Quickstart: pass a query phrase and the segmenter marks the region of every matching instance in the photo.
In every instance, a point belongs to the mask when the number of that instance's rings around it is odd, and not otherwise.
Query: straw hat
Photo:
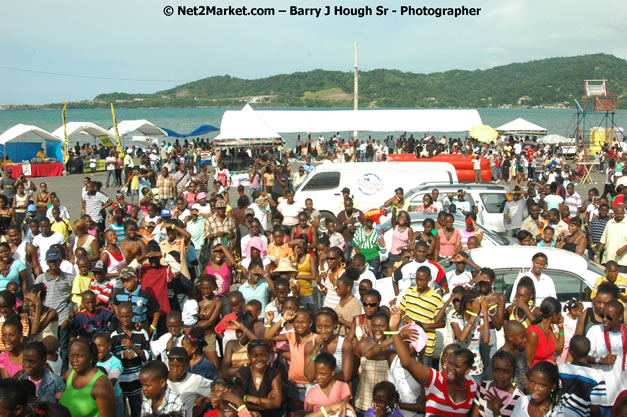
[[[288,258],[283,258],[279,260],[277,268],[273,271],[274,273],[283,272],[298,272],[293,266],[292,261]]]

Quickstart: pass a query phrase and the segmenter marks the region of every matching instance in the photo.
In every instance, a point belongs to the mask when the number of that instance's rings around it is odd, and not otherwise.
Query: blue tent
[[[202,125],[199,126],[191,132],[187,134],[183,134],[176,132],[172,130],[161,127],[161,129],[165,131],[170,137],[184,138],[198,136],[206,134],[212,132],[219,131],[220,129],[212,125]]]
[[[50,157],[55,157],[59,161],[63,161],[62,144],[62,140],[37,126],[19,124],[10,128],[0,135],[0,154],[4,159],[5,153],[14,162],[18,163],[22,161],[27,161],[35,158],[37,153],[41,148],[45,148],[46,154]]]

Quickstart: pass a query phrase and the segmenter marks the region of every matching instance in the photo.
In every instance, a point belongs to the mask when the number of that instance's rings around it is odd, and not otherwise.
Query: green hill
[[[610,55],[596,54],[581,56],[544,59],[522,63],[514,63],[485,70],[466,71],[458,70],[426,74],[422,74],[383,69],[360,72],[360,107],[559,107],[574,108],[574,99],[581,100],[584,79],[608,79],[610,83],[610,92],[619,96],[619,107],[627,109],[627,100],[623,99],[627,94],[627,61]],[[102,107],[113,101],[118,107],[173,107],[238,106],[251,100],[257,106],[288,107],[352,107],[353,77],[352,72],[318,70],[277,75],[259,79],[249,80],[227,76],[213,76],[152,94],[111,93],[98,95],[88,107]],[[74,105],[84,107],[84,103]]]

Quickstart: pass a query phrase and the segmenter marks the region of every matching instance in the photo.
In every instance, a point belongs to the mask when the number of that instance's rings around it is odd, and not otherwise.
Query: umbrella
[[[495,129],[488,125],[478,125],[471,128],[469,132],[470,136],[483,143],[490,143],[494,141],[498,138],[498,133]]]
[[[539,139],[538,138],[538,143],[547,144],[573,143],[573,139],[569,139],[560,135],[555,134],[551,134]]]

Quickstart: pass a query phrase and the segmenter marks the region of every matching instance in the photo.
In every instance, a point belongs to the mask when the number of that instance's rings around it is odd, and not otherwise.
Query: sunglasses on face
[[[608,315],[604,313],[600,313],[599,315],[601,318],[602,319],[607,319],[609,321],[614,321],[614,317],[612,315]]]
[[[337,257],[327,257],[327,260],[336,260],[340,258]]]
[[[377,307],[378,305],[378,303],[363,303],[363,306],[366,307]]]

